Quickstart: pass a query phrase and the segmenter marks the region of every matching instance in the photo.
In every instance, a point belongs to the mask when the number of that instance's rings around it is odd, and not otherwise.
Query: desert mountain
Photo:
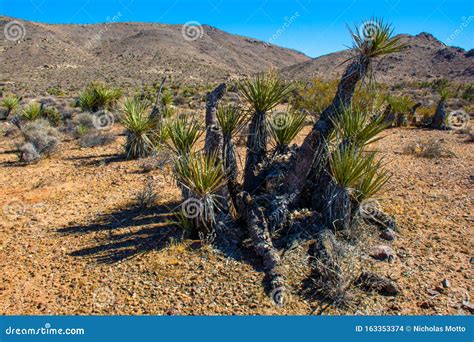
[[[182,33],[182,25],[172,25],[141,23],[119,23],[84,25],[47,24],[18,20],[24,25],[24,38],[16,42],[0,39],[1,81],[11,81],[23,84],[28,83],[28,88],[43,89],[52,86],[58,86],[66,89],[80,86],[97,79],[112,82],[122,86],[156,82],[165,73],[174,79],[187,82],[215,81],[224,79],[228,76],[248,74],[266,70],[271,67],[282,68],[309,60],[308,56],[293,50],[279,47],[251,38],[230,34],[206,25],[193,28],[185,39]],[[0,17],[0,26],[3,32],[4,26],[15,18]],[[196,34],[198,39],[192,40]]]
[[[466,51],[460,48],[447,46],[428,33],[421,33],[415,36],[407,35],[400,35],[401,40],[409,46],[405,51],[382,58],[375,63],[373,67],[376,72],[376,80],[390,84],[397,83],[403,81],[427,81],[439,78],[445,78],[457,82],[474,82],[474,50]],[[330,79],[341,75],[347,65],[340,65],[351,56],[351,50],[343,50],[338,52],[326,55],[288,67],[283,70],[285,77],[291,79],[306,80],[314,78]]]

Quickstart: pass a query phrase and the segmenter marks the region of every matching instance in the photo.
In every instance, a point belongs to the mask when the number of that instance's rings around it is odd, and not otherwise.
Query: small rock
[[[467,310],[471,313],[474,313],[474,304],[471,303],[467,301],[463,301],[462,306],[462,308]]]
[[[392,248],[388,246],[384,245],[380,245],[373,248],[369,255],[375,259],[383,261],[386,260],[390,261],[394,259],[395,258],[395,254]]]
[[[386,240],[391,241],[395,240],[396,236],[395,232],[392,229],[388,228],[384,230],[383,230],[380,236],[382,238]]]
[[[434,308],[434,303],[430,301],[425,301],[419,304],[421,305],[419,305],[421,308],[426,309]]]
[[[444,279],[441,283],[443,287],[444,288],[448,288],[450,287],[450,283],[448,279]]]
[[[376,274],[372,272],[362,272],[362,273],[355,282],[355,285],[361,288],[366,291],[375,291],[382,295],[387,296],[394,296],[398,295],[401,291],[397,283],[390,279]]]

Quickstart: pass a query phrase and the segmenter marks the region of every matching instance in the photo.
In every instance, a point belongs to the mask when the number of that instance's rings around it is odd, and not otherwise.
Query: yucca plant
[[[78,103],[82,110],[85,111],[95,112],[102,109],[110,109],[115,105],[122,95],[122,91],[117,88],[110,88],[105,85],[101,83],[91,83],[84,91],[79,97]]]
[[[256,174],[256,167],[264,160],[267,150],[267,143],[268,135],[266,121],[266,113],[276,107],[292,90],[292,86],[283,82],[274,71],[263,74],[259,74],[252,78],[245,80],[239,84],[240,94],[247,100],[254,111],[251,120],[247,142],[247,149],[248,151],[246,161],[244,179],[244,189],[253,191],[264,184],[263,174]]]
[[[383,130],[387,128],[388,124],[384,122],[384,118],[381,116],[376,116],[375,118],[371,118],[368,113],[355,106],[345,106],[335,117],[331,119],[334,127],[335,136],[337,137],[337,143],[342,143],[344,144],[351,143],[361,148],[382,138],[379,135]]]
[[[356,187],[353,193],[353,197],[356,202],[360,203],[365,200],[372,197],[381,190],[391,177],[385,169],[381,159],[377,160],[378,161],[373,161],[366,167],[365,171]]]
[[[305,126],[306,115],[304,112],[296,111],[292,109],[289,109],[285,112],[277,112],[274,116],[270,117],[268,121],[269,129],[270,133],[276,144],[276,150],[280,152],[284,152],[290,143]]]
[[[175,176],[178,184],[182,189],[185,200],[182,205],[182,212],[188,218],[192,219],[193,225],[196,230],[201,232],[208,233],[213,225],[216,221],[216,212],[219,208],[219,197],[217,194],[219,190],[225,183],[222,165],[216,155],[208,155],[204,153],[190,153],[190,154],[176,158],[174,169]]]
[[[15,113],[15,112],[18,108],[20,103],[20,99],[15,95],[8,95],[0,102],[0,106],[6,108],[7,112],[6,113],[5,118],[8,118],[8,116]]]
[[[161,103],[163,107],[167,107],[173,105],[173,94],[169,91],[164,91],[161,95]]]
[[[222,155],[223,165],[227,179],[228,189],[232,200],[235,201],[237,193],[237,188],[238,168],[234,142],[233,141],[233,137],[248,123],[248,117],[244,111],[239,106],[233,105],[227,105],[223,106],[218,106],[216,113],[216,117],[222,132],[223,138],[223,142]]]
[[[193,147],[203,133],[201,126],[195,119],[185,115],[181,115],[170,122],[168,126],[168,135],[171,143],[170,148],[179,156],[186,156],[191,153]]]
[[[371,59],[393,53],[399,52],[408,45],[401,43],[400,37],[393,37],[393,28],[391,24],[386,23],[381,19],[377,18],[373,18],[362,25],[356,26],[354,30],[350,29],[349,30],[353,40],[353,48],[356,52],[358,57],[361,57],[365,59]]]
[[[125,145],[125,150],[128,158],[141,158],[149,156],[156,150],[158,140],[157,121],[149,116],[148,112],[150,105],[148,101],[135,99],[129,99],[124,102],[123,107],[124,116],[122,122],[126,130],[127,139]]]
[[[224,136],[233,136],[236,134],[244,127],[248,120],[248,117],[245,113],[240,107],[236,105],[231,104],[229,105],[223,105],[218,107],[216,112],[216,116],[220,127]]]
[[[37,102],[31,102],[23,108],[21,112],[21,117],[23,120],[32,121],[41,118],[43,114],[43,108],[41,104]]]

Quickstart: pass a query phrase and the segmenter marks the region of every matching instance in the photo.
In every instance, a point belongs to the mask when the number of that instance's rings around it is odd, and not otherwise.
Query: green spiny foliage
[[[32,121],[41,118],[43,114],[43,109],[41,105],[37,102],[32,101],[34,102],[31,102],[22,109],[21,114],[21,118],[25,120]]]
[[[163,107],[167,107],[173,105],[173,94],[169,91],[164,91],[161,96],[161,103]]]
[[[371,118],[368,113],[355,106],[349,106],[343,108],[341,112],[337,114],[333,122],[335,135],[337,143],[349,142],[358,147],[363,147],[376,141],[382,138],[377,136],[388,126],[384,121],[383,116],[376,116],[375,118]]]
[[[232,136],[236,134],[244,127],[248,120],[247,116],[242,110],[239,106],[234,105],[222,105],[218,107],[216,114],[217,119],[223,134],[223,135]]]
[[[150,118],[148,111],[150,107],[150,103],[145,100],[129,99],[124,102],[123,109],[124,115],[122,122],[126,130],[127,140],[125,145],[125,149],[127,154],[127,158],[140,158],[150,156],[155,151],[158,141],[157,120]]]
[[[274,71],[262,74],[259,74],[252,78],[246,79],[239,84],[240,93],[251,105],[255,112],[260,113],[264,113],[272,109],[277,105],[291,92],[292,88],[291,84],[285,84]]]
[[[175,162],[174,171],[177,182],[185,195],[186,201],[184,201],[181,207],[182,214],[177,217],[180,223],[184,225],[189,232],[191,226],[191,233],[205,232],[209,232],[211,227],[216,221],[216,211],[219,207],[219,197],[217,194],[218,190],[225,184],[223,167],[216,155],[208,155],[204,153],[190,153],[190,154],[176,158]],[[183,219],[187,218],[190,220]]]
[[[393,53],[399,52],[408,46],[401,43],[400,38],[393,36],[393,28],[391,24],[386,23],[381,19],[373,18],[360,26],[356,26],[354,30],[350,29],[349,30],[353,40],[353,48],[358,54],[354,57],[349,58],[361,58],[370,59]]]
[[[1,103],[0,101],[0,106],[6,108],[7,112],[6,116],[7,118],[10,114],[14,114],[16,110],[17,110],[19,106],[20,100],[16,95],[9,95],[2,99]]]
[[[383,168],[381,160],[375,160],[376,152],[364,152],[359,148],[353,144],[344,146],[340,146],[334,149],[329,158],[329,164],[331,173],[336,182],[341,186],[349,190],[353,199],[357,201],[361,201],[372,196],[379,191],[385,184],[389,178],[388,174]]]
[[[273,138],[274,139],[278,149],[282,149],[288,146],[291,142],[304,127],[305,126],[306,114],[302,112],[291,109],[289,109],[285,112],[281,112],[277,113],[272,117],[268,118],[268,124],[270,133]]]
[[[353,194],[354,199],[359,203],[367,199],[372,197],[380,191],[388,181],[390,179],[390,175],[388,173],[384,168],[382,163],[382,159],[378,159],[380,160],[370,162],[372,163],[367,167],[359,182],[356,186],[355,191]]]
[[[222,165],[216,155],[208,155],[204,153],[191,153],[187,155],[188,156],[176,158],[175,165],[175,175],[179,184],[189,190],[194,195],[200,198],[215,194],[224,184],[224,177]]]
[[[193,147],[203,133],[201,129],[201,125],[195,120],[191,119],[187,116],[181,115],[170,122],[168,128],[168,135],[171,142],[171,147],[175,153],[179,156],[186,156],[191,153]]]
[[[79,97],[79,105],[83,111],[88,111],[95,112],[102,109],[111,109],[115,105],[122,95],[122,91],[118,88],[111,88],[101,83],[91,83],[84,91]]]
[[[388,95],[387,98],[388,103],[390,104],[393,112],[399,114],[406,114],[410,113],[412,106],[413,108],[414,102],[410,97],[406,96],[400,96]]]

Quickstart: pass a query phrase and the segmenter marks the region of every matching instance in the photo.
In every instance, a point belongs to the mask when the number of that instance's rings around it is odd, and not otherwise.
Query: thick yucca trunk
[[[222,149],[223,139],[221,130],[217,122],[216,114],[218,102],[222,98],[225,93],[226,89],[226,84],[222,83],[211,92],[207,94],[205,123],[206,125],[205,152],[209,155],[216,155],[220,158]]]
[[[445,100],[441,99],[438,104],[436,110],[435,114],[433,117],[430,127],[434,129],[438,129],[442,130],[447,128],[445,122],[446,124],[446,121]]]
[[[237,208],[237,195],[239,191],[238,180],[238,168],[236,156],[235,148],[234,144],[230,135],[225,135],[223,141],[223,149],[222,153],[223,163],[225,173],[227,181],[227,186],[229,193],[230,197],[235,208]]]
[[[323,111],[319,119],[313,127],[312,131],[308,134],[298,152],[295,160],[288,174],[287,179],[288,193],[295,201],[303,189],[312,170],[314,170],[312,178],[319,177],[320,172],[323,168],[328,154],[326,141],[332,131],[333,127],[332,121],[339,111],[344,107],[349,105],[352,99],[357,83],[364,78],[368,70],[370,64],[370,60],[363,58],[359,58],[348,66],[338,86],[336,95],[331,105]]]
[[[337,184],[332,180],[325,189],[325,193],[323,197],[325,204],[322,211],[323,222],[327,228],[337,231],[350,229],[351,223],[351,200],[348,191]]]
[[[266,112],[255,112],[251,121],[247,141],[247,155],[244,174],[244,190],[250,193],[254,193],[264,184],[265,175],[261,174],[257,169],[258,165],[263,162],[267,151],[267,137],[268,135],[266,123]]]

